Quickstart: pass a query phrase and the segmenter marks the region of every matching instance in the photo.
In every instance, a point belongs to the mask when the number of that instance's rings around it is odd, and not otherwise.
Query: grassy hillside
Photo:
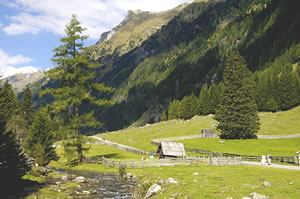
[[[261,119],[260,121],[261,123],[261,127],[259,133],[259,134],[268,135],[292,134],[300,134],[300,106],[298,106],[288,111],[284,111],[272,113],[268,112],[269,113],[261,113],[259,114]]]
[[[130,128],[114,132],[99,134],[99,136],[115,142],[150,151],[155,151],[157,148],[149,143],[153,139],[201,134],[201,129],[215,129],[216,123],[212,115],[207,116],[197,116],[192,119],[187,121],[173,120],[136,128]],[[217,143],[218,140],[212,139],[184,141],[188,147],[193,147],[207,149],[214,151],[221,152],[261,155],[263,153],[271,153],[274,155],[295,155],[295,151],[299,151],[299,145],[300,139],[295,139],[263,140],[227,141],[225,143]],[[261,121],[261,129],[258,134],[263,135],[300,134],[300,106],[299,106],[291,110],[274,113],[260,113]]]

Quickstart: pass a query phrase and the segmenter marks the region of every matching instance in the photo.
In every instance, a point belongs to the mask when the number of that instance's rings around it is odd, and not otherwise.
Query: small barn
[[[179,143],[173,142],[162,141],[158,147],[157,152],[160,158],[164,158],[169,157],[174,158],[181,157],[185,157],[186,155],[183,143]]]
[[[204,129],[200,132],[202,132],[202,137],[205,138],[219,138],[219,136],[215,134],[215,130],[209,129]]]

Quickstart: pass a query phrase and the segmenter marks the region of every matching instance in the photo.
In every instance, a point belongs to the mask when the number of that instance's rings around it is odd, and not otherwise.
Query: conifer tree
[[[6,80],[1,89],[0,98],[2,99],[3,103],[4,104],[0,104],[0,110],[2,111],[3,115],[3,116],[6,121],[11,118],[14,114],[18,114],[20,110],[20,105],[16,95],[13,90],[12,86],[9,84],[7,80]]]
[[[32,95],[30,88],[27,86],[25,89],[22,100],[21,105],[21,111],[23,115],[23,116],[26,121],[29,127],[32,123],[34,110],[33,106],[33,102]]]
[[[54,142],[52,125],[52,121],[50,117],[45,110],[41,109],[36,114],[31,127],[30,128],[29,133],[26,138],[25,144],[25,148],[28,155],[34,158],[36,162],[40,165],[44,166],[48,164],[50,160],[55,160],[56,158],[55,151],[53,147],[52,146]]]
[[[198,113],[202,115],[206,115],[210,113],[211,108],[210,103],[210,98],[208,90],[208,87],[205,85],[203,85],[201,90],[200,92],[198,104]]]
[[[178,100],[174,100],[171,102],[170,103],[168,107],[168,119],[170,120],[175,119],[179,119],[179,111],[180,101]]]
[[[14,134],[6,129],[6,121],[7,113],[5,112],[7,107],[5,106],[6,100],[6,96],[2,93],[6,90],[3,86],[0,90],[0,175],[2,179],[5,179],[5,185],[6,189],[3,189],[1,196],[5,198],[5,196],[11,188],[16,186],[21,178],[30,168],[30,167],[27,163],[28,160],[21,149],[15,138],[15,134]]]
[[[97,99],[94,94],[98,92],[111,92],[114,90],[101,84],[94,83],[92,80],[95,78],[95,71],[99,66],[99,64],[93,63],[91,59],[89,58],[87,53],[84,54],[83,41],[88,38],[81,33],[86,29],[80,26],[80,22],[77,20],[76,15],[72,15],[70,23],[66,25],[66,36],[61,38],[62,45],[54,49],[55,54],[52,59],[52,61],[57,67],[49,71],[48,75],[51,79],[59,82],[59,88],[49,88],[41,92],[41,95],[50,94],[55,100],[51,105],[56,113],[60,113],[61,118],[65,118],[61,127],[62,132],[66,132],[69,136],[71,135],[75,137],[75,140],[67,146],[75,146],[77,152],[78,162],[82,161],[83,157],[83,146],[82,148],[83,141],[80,130],[84,127],[96,127],[101,125],[100,122],[96,121],[92,111],[87,113],[79,110],[81,104],[92,104],[100,106],[107,106],[112,105],[111,101],[104,99]]]
[[[217,128],[221,133],[221,138],[226,139],[241,139],[256,138],[255,134],[259,129],[259,119],[258,114],[257,107],[254,100],[253,81],[250,77],[250,73],[247,68],[246,63],[243,57],[242,58],[238,52],[231,52],[227,58],[224,69],[223,73],[224,85],[224,92],[221,103],[218,108],[216,112],[215,118],[218,122]]]
[[[279,82],[279,87],[278,89],[280,94],[279,97],[280,97],[279,101],[279,105],[281,109],[282,110],[286,110],[296,105],[298,100],[297,99],[297,80],[296,76],[291,68],[287,71],[285,71],[280,75]]]
[[[167,116],[165,111],[164,110],[160,119],[160,121],[167,121]]]
[[[197,114],[197,97],[193,94],[190,96],[185,96],[181,102],[180,101],[179,112],[179,117],[184,120],[192,118],[193,116]]]

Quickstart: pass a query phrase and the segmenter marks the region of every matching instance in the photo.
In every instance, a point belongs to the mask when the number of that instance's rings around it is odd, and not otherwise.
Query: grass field
[[[240,140],[223,140],[224,142],[218,142],[222,139],[212,138],[202,139],[182,140],[177,142],[184,143],[185,147],[193,148],[197,148],[204,149],[217,152],[230,153],[244,155],[266,155],[270,154],[276,156],[296,156],[296,152],[300,150],[300,138],[288,139],[282,139],[264,140],[260,139]]]
[[[121,131],[99,134],[97,136],[105,138],[108,140],[130,146],[149,151],[156,151],[156,146],[149,144],[152,139],[201,134],[201,129],[215,129],[217,122],[214,120],[212,115],[207,116],[196,116],[190,120],[187,121],[175,120],[168,121],[137,128],[129,128]],[[297,142],[300,143],[299,139],[283,139],[279,140],[262,140],[234,141],[221,145],[219,144],[215,145],[213,141],[184,141],[188,146],[200,148],[211,149],[222,152],[234,152],[241,150],[240,154],[249,154],[251,153],[259,155],[263,153],[269,153],[281,155],[295,155],[295,152],[300,150],[297,146]],[[260,113],[261,121],[261,129],[258,134],[263,135],[268,135],[291,134],[300,133],[300,106],[288,111],[273,113]],[[228,148],[223,149],[224,146]]]
[[[163,190],[159,195],[152,197],[157,199],[170,198],[184,198],[188,195],[190,199],[209,198],[224,198],[228,197],[237,198],[241,198],[245,196],[249,196],[250,193],[254,192],[268,196],[273,199],[294,199],[299,197],[300,191],[300,184],[299,171],[292,171],[288,170],[249,166],[225,166],[221,167],[173,167],[153,168],[129,170],[128,171],[139,176],[146,181],[150,181],[150,184],[154,183],[161,179],[165,180],[171,177],[178,181],[178,184],[166,184],[162,186]],[[270,182],[272,186],[268,187],[262,186],[264,181]],[[199,175],[193,175],[194,172],[198,172]]]
[[[292,134],[300,134],[300,106],[298,106],[290,110],[273,113],[261,113],[259,114],[261,119],[260,121],[261,123],[261,127],[259,133],[259,134],[270,135]]]

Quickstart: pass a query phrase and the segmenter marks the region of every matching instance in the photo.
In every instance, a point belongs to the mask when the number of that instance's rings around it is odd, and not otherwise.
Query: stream
[[[93,193],[86,195],[81,195],[83,194],[78,195],[74,194],[75,195],[70,195],[74,198],[78,198],[105,199],[130,199],[134,198],[132,194],[130,193],[130,189],[133,189],[136,185],[136,181],[130,180],[126,181],[119,178],[118,175],[111,173],[106,173],[88,172],[84,171],[64,170],[60,169],[58,170],[54,170],[54,171],[62,173],[66,175],[72,175],[81,176],[85,177],[86,182],[84,183],[80,183],[81,189],[84,190],[92,190]]]

